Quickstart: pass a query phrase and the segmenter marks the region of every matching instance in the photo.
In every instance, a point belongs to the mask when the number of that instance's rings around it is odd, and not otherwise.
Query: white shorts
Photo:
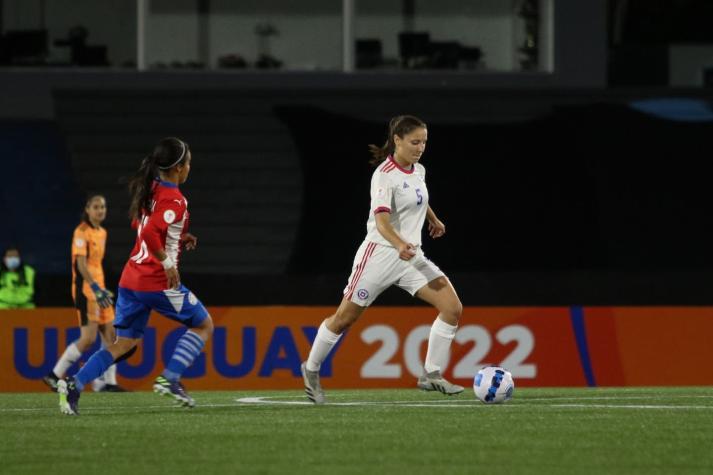
[[[420,289],[432,281],[446,275],[432,262],[426,258],[420,247],[417,248],[415,257],[407,261],[400,259],[397,249],[368,241],[364,241],[356,253],[350,278],[344,292],[345,298],[361,306],[368,306],[385,290],[392,285],[396,285],[413,295]]]

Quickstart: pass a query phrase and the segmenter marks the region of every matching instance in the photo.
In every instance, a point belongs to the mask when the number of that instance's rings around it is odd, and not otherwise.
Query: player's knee
[[[445,309],[443,309],[441,313],[446,317],[445,319],[449,324],[453,325],[457,325],[462,315],[463,310],[463,306],[459,299],[455,299],[454,301],[449,303]]]
[[[78,350],[83,353],[89,349],[96,338],[96,335],[94,335],[94,339],[92,339],[88,336],[81,336],[75,343]]]
[[[461,317],[463,312],[463,306],[459,299],[458,301],[457,299],[456,303],[454,311],[455,311],[455,315],[457,315],[457,319],[460,320]]]
[[[134,340],[128,341],[120,340],[111,347],[110,351],[116,363],[123,361],[131,357],[137,350],[137,345],[138,341]]]
[[[214,330],[214,325],[211,318],[209,314],[198,327],[202,335],[206,339],[212,335]]]

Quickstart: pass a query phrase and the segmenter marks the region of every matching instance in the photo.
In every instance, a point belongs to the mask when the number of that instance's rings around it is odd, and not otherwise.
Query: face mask
[[[10,270],[14,270],[18,268],[20,264],[20,258],[18,257],[12,256],[10,257],[5,257],[4,259],[4,263],[6,267]]]

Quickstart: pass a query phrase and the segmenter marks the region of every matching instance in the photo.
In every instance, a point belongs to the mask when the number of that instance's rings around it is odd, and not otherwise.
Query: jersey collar
[[[412,165],[411,169],[406,169],[400,166],[395,160],[392,155],[389,155],[388,158],[399,170],[406,174],[411,174],[413,173],[415,169],[415,165]]]
[[[157,179],[157,181],[159,184],[159,185],[171,188],[178,188],[178,185],[177,185],[173,183]]]

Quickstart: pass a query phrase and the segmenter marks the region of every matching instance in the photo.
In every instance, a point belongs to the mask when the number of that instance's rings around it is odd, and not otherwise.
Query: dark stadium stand
[[[363,238],[367,213],[369,168],[366,144],[383,142],[386,121],[397,113],[414,113],[427,120],[431,134],[425,161],[433,204],[450,230],[443,242],[425,244],[429,256],[449,273],[467,305],[632,304],[706,304],[713,301],[707,285],[713,266],[711,207],[706,179],[713,171],[705,156],[711,123],[684,123],[654,117],[628,107],[628,102],[661,95],[655,91],[609,92],[549,90],[504,90],[377,87],[347,88],[314,86],[294,88],[192,89],[57,89],[54,94],[57,121],[71,154],[74,173],[82,192],[102,191],[108,198],[110,244],[108,250],[110,281],[116,278],[134,240],[128,225],[126,179],[160,136],[179,135],[190,143],[196,156],[191,178],[184,188],[192,215],[192,229],[199,238],[199,253],[186,255],[181,268],[184,280],[209,305],[252,304],[335,304],[348,276],[354,251]],[[415,304],[404,292],[392,289],[380,300],[380,304]],[[39,303],[56,304],[66,300],[64,283],[51,286],[57,292]],[[42,275],[46,281],[66,279],[66,275]],[[66,225],[68,234],[76,219],[73,214]]]
[[[0,248],[13,244],[19,246],[25,259],[41,273],[69,272],[68,250],[71,243],[71,232],[78,222],[83,201],[71,168],[64,138],[55,123],[48,121],[2,121],[0,125],[0,155],[2,159],[2,184],[0,188],[0,209],[3,217],[0,235]],[[63,240],[58,240],[60,236],[64,236]]]
[[[56,96],[57,114],[71,151],[73,165],[82,188],[104,192],[108,201],[109,213],[106,223],[110,238],[110,267],[119,272],[136,237],[128,227],[126,180],[138,167],[141,160],[162,136],[177,136],[190,143],[194,157],[191,176],[183,188],[188,199],[192,232],[200,238],[200,259],[187,254],[181,266],[185,272],[211,274],[279,274],[285,270],[299,218],[302,193],[301,173],[293,147],[284,127],[271,113],[269,104],[243,96],[227,96],[186,93],[59,92]]]

